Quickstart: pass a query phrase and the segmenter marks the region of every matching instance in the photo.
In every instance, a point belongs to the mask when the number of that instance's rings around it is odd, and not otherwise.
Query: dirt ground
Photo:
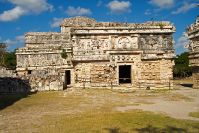
[[[155,96],[145,97],[138,97],[135,101],[139,100],[140,101],[149,102],[152,104],[142,104],[142,103],[137,106],[130,106],[116,107],[116,110],[122,111],[123,112],[134,109],[140,109],[145,111],[149,111],[166,114],[167,115],[174,118],[182,119],[186,119],[195,120],[199,121],[199,118],[194,118],[189,116],[189,113],[199,111],[199,90],[195,89],[192,89],[188,87],[179,86],[177,87],[181,89],[175,90],[173,90],[165,94]]]
[[[72,117],[90,111],[95,112],[120,112],[125,113],[133,110],[137,110],[150,111],[159,114],[163,114],[167,116],[179,119],[183,119],[190,120],[199,121],[199,118],[195,118],[188,115],[191,112],[199,112],[199,90],[188,87],[185,87],[179,84],[175,85],[174,90],[134,90],[130,92],[123,92],[122,90],[92,89],[71,90],[67,91],[53,92],[47,92],[35,94],[21,99],[17,101],[10,105],[0,109],[0,132],[22,132],[20,131],[29,132],[37,132],[34,130],[41,127],[43,120],[47,115],[53,117],[59,115],[72,115]]]

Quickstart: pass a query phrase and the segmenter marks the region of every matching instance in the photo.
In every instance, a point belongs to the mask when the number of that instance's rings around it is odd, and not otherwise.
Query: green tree
[[[9,52],[6,50],[7,46],[5,43],[0,43],[0,66],[3,66],[11,69],[15,69],[16,67],[16,60],[15,51],[13,52]]]
[[[5,65],[7,68],[14,69],[16,68],[16,58],[15,51],[13,52],[6,52],[5,59]]]
[[[179,54],[175,60],[175,64],[173,73],[174,75],[174,77],[181,78],[188,77],[192,75],[192,71],[190,66],[189,68],[189,61],[188,56],[189,56],[188,52],[186,52],[182,53],[180,56]]]
[[[6,49],[7,47],[5,43],[0,43],[0,66],[4,66],[5,65],[5,61]]]

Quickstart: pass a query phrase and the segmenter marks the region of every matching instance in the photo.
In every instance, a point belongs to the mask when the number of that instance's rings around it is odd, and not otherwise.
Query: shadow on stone
[[[31,88],[28,80],[23,80],[19,78],[3,77],[5,78],[0,78],[0,110],[1,110],[13,104],[17,101],[23,98],[27,97],[32,94],[34,94],[30,92]],[[34,93],[36,93],[35,91]]]
[[[148,125],[148,126],[143,128],[137,129],[135,130],[139,133],[188,133],[187,129],[180,128],[169,126],[164,127],[166,128],[161,128],[153,127],[152,125]]]
[[[189,83],[182,83],[184,84],[179,84],[184,87],[188,87],[192,88],[193,86],[193,84]]]

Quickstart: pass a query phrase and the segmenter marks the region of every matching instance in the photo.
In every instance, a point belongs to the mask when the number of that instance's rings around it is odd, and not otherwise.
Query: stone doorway
[[[71,83],[71,71],[70,70],[66,70],[65,73],[65,81],[66,85],[70,85]]]
[[[64,87],[64,89],[67,89],[67,86],[71,84],[71,71],[70,70],[66,70],[65,73]]]
[[[131,84],[131,65],[120,65],[119,68],[119,84]]]

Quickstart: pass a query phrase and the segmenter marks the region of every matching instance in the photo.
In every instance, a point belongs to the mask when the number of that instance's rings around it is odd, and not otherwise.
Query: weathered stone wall
[[[31,88],[28,80],[21,79],[21,78],[17,76],[17,74],[15,70],[8,70],[4,67],[0,67],[0,93],[8,93],[25,92],[30,92]]]
[[[21,55],[17,56],[18,60],[19,60],[21,61],[17,64],[18,68],[27,68],[27,70],[32,69],[30,68],[36,69],[40,69],[38,68],[43,67],[50,66],[48,67],[58,66],[71,65],[71,64],[70,60],[62,58],[61,55],[61,51],[58,53],[45,53],[25,55]],[[68,55],[68,58],[71,58],[71,55]]]
[[[193,67],[193,88],[198,89],[199,89],[199,67]]]
[[[195,23],[190,26],[187,30],[187,34],[189,39],[189,45],[188,43],[187,47],[189,51],[189,64],[192,68],[193,76],[193,88],[199,89],[199,73],[198,75],[199,69],[199,17],[198,17]]]
[[[141,67],[141,75],[138,83],[141,87],[146,88],[148,86],[152,88],[168,88],[172,89],[173,87],[173,81],[172,83],[173,77],[173,68],[174,62],[170,60],[156,60],[154,61],[146,61],[142,62]]]
[[[139,46],[141,50],[144,50],[144,52],[147,52],[147,50],[156,50],[154,51],[159,52],[167,50],[172,50],[173,48],[173,39],[171,34],[169,35],[162,34],[158,35],[154,34],[155,35],[144,34],[146,35],[141,35],[139,38]]]
[[[85,84],[87,86],[97,87],[110,86],[111,82],[116,84],[115,72],[113,68],[110,66],[109,62],[89,62],[87,63],[79,63],[75,65],[75,72],[74,70],[75,76],[75,86],[77,87],[81,87]]]
[[[41,68],[42,69],[48,67],[61,66],[59,67],[64,66],[71,65],[71,46],[69,42],[70,37],[66,32],[65,34],[59,33],[50,33],[52,32],[46,33],[43,32],[39,33],[27,33],[25,37],[26,45],[26,47],[21,49],[17,50],[17,69],[20,70],[20,69],[25,70],[33,70]],[[63,52],[67,54],[67,58],[63,58],[62,56]]]
[[[16,77],[16,73],[17,74],[15,70],[9,70],[4,67],[1,67],[0,65],[0,77]]]

